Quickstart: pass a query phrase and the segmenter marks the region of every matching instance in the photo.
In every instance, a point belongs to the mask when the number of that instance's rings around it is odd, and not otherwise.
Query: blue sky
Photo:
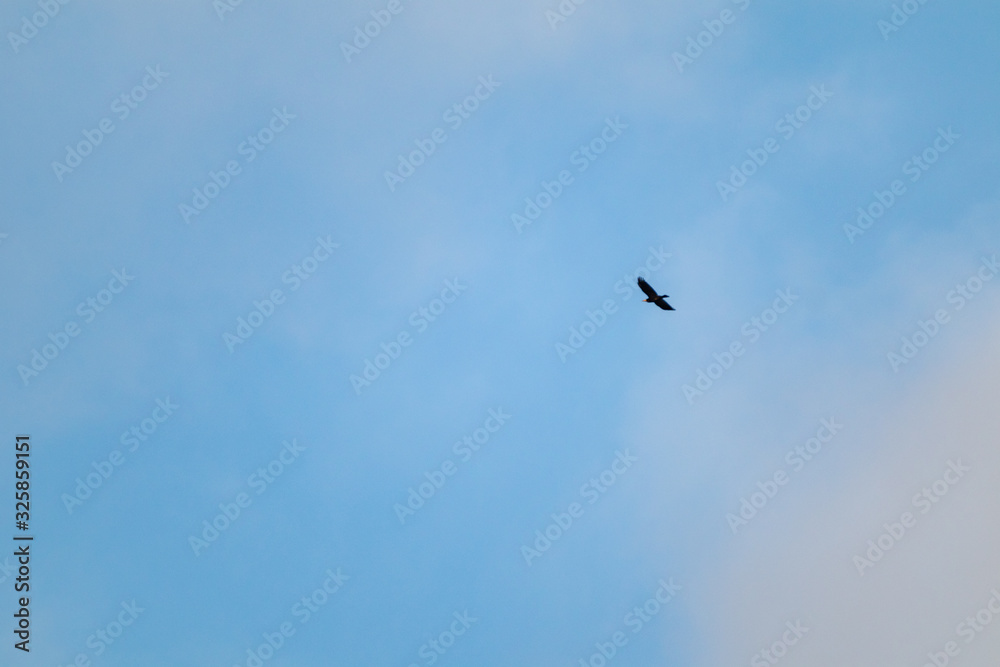
[[[775,650],[783,664],[921,665],[953,640],[963,665],[996,663],[1000,629],[959,625],[987,605],[994,587],[1000,469],[994,424],[1000,314],[993,258],[999,247],[996,5],[913,2],[905,23],[890,2],[561,3],[533,0],[487,5],[447,2],[242,3],[225,12],[208,0],[152,5],[108,1],[53,4],[17,1],[1,9],[4,159],[0,163],[4,439],[32,435],[32,653],[3,644],[4,663],[51,665],[417,665],[757,665]],[[916,523],[869,567],[858,561],[907,510]],[[633,284],[640,269],[678,310],[668,313],[640,302]],[[863,233],[844,229],[876,202],[887,208]],[[14,609],[13,578],[0,558],[4,609]],[[9,447],[0,489],[13,498],[13,446]],[[727,517],[755,498],[760,506],[742,525]],[[400,182],[385,176],[422,149]],[[375,36],[346,50],[366,24]],[[822,444],[808,461],[788,453]]]

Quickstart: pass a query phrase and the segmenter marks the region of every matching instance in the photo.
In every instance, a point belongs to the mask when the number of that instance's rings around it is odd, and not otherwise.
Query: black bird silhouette
[[[643,301],[647,302],[654,303],[662,309],[670,311],[675,309],[666,302],[665,298],[669,297],[669,295],[658,295],[655,289],[653,288],[640,276],[638,279],[638,284],[640,288],[648,297]]]

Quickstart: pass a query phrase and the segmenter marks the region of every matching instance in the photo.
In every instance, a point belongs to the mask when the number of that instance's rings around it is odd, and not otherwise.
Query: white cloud
[[[704,664],[746,664],[752,655],[780,637],[784,621],[801,619],[812,630],[785,660],[787,664],[922,665],[927,651],[938,651],[952,639],[960,645],[963,665],[995,664],[1000,655],[1000,625],[986,629],[971,645],[955,634],[956,625],[986,604],[992,588],[1000,586],[995,556],[1000,548],[1000,500],[994,491],[1000,484],[1000,455],[995,446],[995,379],[1000,369],[1000,349],[994,333],[999,322],[994,299],[954,328],[948,346],[948,361],[929,374],[912,367],[898,377],[900,383],[913,383],[895,406],[869,405],[860,420],[844,415],[848,428],[816,463],[799,473],[742,533],[733,538],[732,547],[710,572],[711,590],[700,602],[701,622],[724,634],[727,640],[714,642],[714,656]],[[862,577],[852,560],[884,532],[883,523],[895,523],[909,510],[917,522]],[[925,515],[912,499],[958,461],[970,468]]]

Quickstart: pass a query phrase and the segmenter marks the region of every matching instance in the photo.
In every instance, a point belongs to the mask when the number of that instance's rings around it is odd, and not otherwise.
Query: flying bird
[[[654,303],[662,309],[670,311],[671,310],[676,310],[668,304],[665,299],[669,297],[669,295],[658,295],[655,289],[653,288],[640,276],[638,279],[639,288],[649,297],[644,300],[645,302]]]

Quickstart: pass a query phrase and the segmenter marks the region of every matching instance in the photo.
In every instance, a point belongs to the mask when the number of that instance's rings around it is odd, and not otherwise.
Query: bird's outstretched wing
[[[676,310],[668,304],[664,298],[658,298],[655,302],[661,309],[670,311],[671,310]]]
[[[655,290],[640,276],[637,281],[640,288],[650,299],[655,299],[659,297]]]

